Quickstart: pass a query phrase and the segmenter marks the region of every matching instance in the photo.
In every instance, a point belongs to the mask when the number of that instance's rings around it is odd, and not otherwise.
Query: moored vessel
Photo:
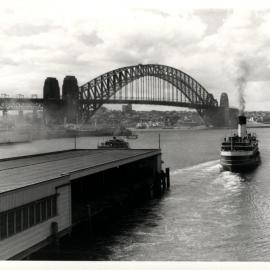
[[[105,141],[100,144],[97,145],[98,149],[129,149],[130,147],[128,142],[122,139],[119,139],[114,136],[113,139]]]
[[[246,118],[243,114],[238,117],[239,122],[238,123],[238,134],[234,134],[233,136],[225,137],[221,145],[220,157],[220,161],[221,165],[224,170],[235,171],[246,171],[252,169],[257,166],[260,162],[260,154],[258,144],[258,140],[256,134],[252,134],[247,132],[246,125]]]

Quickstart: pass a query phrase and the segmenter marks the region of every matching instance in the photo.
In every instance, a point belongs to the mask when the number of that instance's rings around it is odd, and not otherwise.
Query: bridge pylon
[[[203,119],[205,122],[207,126],[222,127],[226,127],[235,128],[237,125],[237,119],[238,113],[239,115],[238,109],[229,107],[229,99],[227,93],[222,93],[220,99],[220,105],[219,107],[209,108],[203,109],[198,111],[200,115]]]
[[[64,79],[62,89],[62,98],[64,102],[65,122],[70,123],[77,123],[78,119],[78,112],[79,108],[78,107],[79,89],[77,80],[75,76],[66,76]]]
[[[223,118],[222,111],[220,107],[216,107],[216,108],[211,107],[211,108],[202,109],[198,110],[198,112],[201,117],[204,121],[205,125],[209,127],[213,126],[214,127],[222,127],[223,125]]]
[[[52,123],[58,122],[58,120],[61,114],[59,114],[60,89],[59,86],[57,78],[47,77],[44,83],[43,94],[44,101],[43,114],[44,123],[47,125],[54,124]]]

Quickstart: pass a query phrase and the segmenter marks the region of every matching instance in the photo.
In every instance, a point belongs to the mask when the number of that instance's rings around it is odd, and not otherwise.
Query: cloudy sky
[[[64,76],[69,74],[77,77],[80,85],[101,74],[119,67],[141,63],[158,63],[168,65],[184,71],[197,80],[218,99],[222,92],[228,92],[231,105],[238,106],[237,83],[239,76],[244,75],[241,67],[245,67],[244,76],[246,80],[246,87],[245,94],[247,110],[270,110],[270,9],[245,10],[232,8],[221,9],[211,8],[184,8],[175,1],[165,1],[156,5],[155,2],[122,1],[50,0],[10,0],[1,2],[0,23],[0,93],[7,93],[11,95],[22,93],[29,96],[35,93],[41,96],[44,79],[49,76],[57,77],[61,85]]]

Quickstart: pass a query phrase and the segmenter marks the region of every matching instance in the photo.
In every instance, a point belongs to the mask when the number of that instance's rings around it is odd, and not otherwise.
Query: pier
[[[59,239],[63,236],[71,233],[74,226],[86,220],[90,225],[92,220],[101,213],[109,211],[114,207],[119,207],[134,203],[139,199],[149,199],[155,196],[159,196],[170,186],[169,169],[167,168],[166,173],[162,170],[161,149],[123,149],[119,150],[83,149],[77,149],[4,159],[0,160],[0,259],[23,259],[43,247],[53,242],[57,245]]]

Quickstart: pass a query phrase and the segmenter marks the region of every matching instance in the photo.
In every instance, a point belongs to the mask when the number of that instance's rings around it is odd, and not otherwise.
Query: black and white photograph
[[[137,262],[265,262],[270,260],[270,7],[222,6],[183,5],[183,1],[35,0],[0,0],[0,265],[8,261],[23,263],[86,263],[87,268],[91,263],[104,262],[108,267],[115,262],[130,262],[130,268]]]

